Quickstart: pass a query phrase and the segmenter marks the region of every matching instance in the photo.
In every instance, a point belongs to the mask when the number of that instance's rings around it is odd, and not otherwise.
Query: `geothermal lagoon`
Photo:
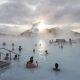
[[[6,37],[0,36],[0,48],[5,48],[11,50],[12,50],[12,43],[14,43],[14,52],[18,53],[19,55],[20,53],[19,60],[13,60],[14,54],[11,55],[11,62],[10,66],[6,67],[8,68],[2,69],[0,71],[0,80],[79,80],[80,78],[80,39],[78,38],[72,38],[72,44],[69,44],[69,38],[65,39],[66,41],[66,42],[63,46],[63,48],[61,48],[59,44],[55,43],[56,38],[48,36],[44,37],[34,36],[34,35],[30,37],[16,37],[4,36]],[[26,66],[27,61],[28,61],[31,56],[35,57],[34,58],[34,64],[37,60],[38,62],[38,68],[31,69],[27,69]],[[60,72],[57,72],[52,70],[54,66],[54,64],[57,62],[59,65]],[[4,50],[1,49],[0,52],[3,52],[5,54],[9,52],[5,50]],[[20,52],[18,51],[18,47],[20,46],[22,47],[22,51]],[[4,60],[5,55],[2,55],[1,58],[1,60]],[[53,40],[53,42],[54,43],[50,44],[49,40]],[[2,44],[4,41],[6,44],[4,47]],[[45,54],[45,50],[49,51],[48,52],[48,54]],[[33,49],[35,49],[35,53],[34,54]]]

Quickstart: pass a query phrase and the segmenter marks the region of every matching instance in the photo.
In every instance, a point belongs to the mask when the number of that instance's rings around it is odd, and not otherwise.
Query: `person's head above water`
[[[58,65],[58,63],[55,63],[55,65]]]
[[[6,56],[9,56],[8,52],[7,54],[6,52]]]
[[[58,63],[55,63],[55,68],[57,69],[59,67]]]
[[[31,56],[30,59],[33,59],[33,56]]]

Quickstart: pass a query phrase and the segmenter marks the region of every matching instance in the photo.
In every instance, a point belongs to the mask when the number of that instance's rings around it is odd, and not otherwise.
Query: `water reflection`
[[[37,48],[40,53],[41,55],[43,51],[44,52],[47,48],[46,42],[43,40],[39,40],[37,44]]]
[[[46,43],[44,39],[38,39],[36,45],[36,53],[38,54],[35,54],[36,61],[37,60],[40,62],[38,63],[42,63],[46,60],[45,51],[47,48],[47,47]]]

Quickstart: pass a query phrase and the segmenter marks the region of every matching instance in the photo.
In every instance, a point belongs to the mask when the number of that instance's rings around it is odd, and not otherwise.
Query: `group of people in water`
[[[19,54],[15,53],[14,50],[15,43],[14,45],[14,43],[10,44],[12,45],[12,50],[9,50],[5,48],[6,44],[4,41],[2,44],[3,45],[3,49],[9,51],[9,52],[5,54],[3,53],[5,56],[4,55],[4,60],[10,60],[10,59],[12,56],[14,61],[15,60],[19,60]],[[22,46],[20,45],[19,44],[18,49],[19,53],[22,51]],[[10,54],[10,52],[15,54],[13,54],[14,56],[14,57]],[[1,58],[1,53],[0,56]]]
[[[19,52],[23,51],[22,50],[22,46],[20,44],[18,47]],[[15,44],[14,43],[10,44],[12,45],[12,51],[16,50],[14,48]],[[4,42],[1,44],[4,46],[6,46],[6,43]]]
[[[38,67],[38,62],[37,60],[35,65],[34,63],[34,60],[32,55],[29,60],[28,62],[27,60],[26,67],[27,68],[34,68]],[[55,65],[53,68],[54,71],[60,71],[59,66],[58,62],[57,64],[56,62]],[[61,44],[66,42],[65,41],[64,39],[56,39],[56,43],[59,42],[57,43],[61,42]],[[7,53],[4,59],[7,60],[9,59],[9,54]],[[18,55],[16,53],[13,59],[14,59],[14,60],[18,58]],[[18,50],[21,51],[22,49],[21,45],[20,47],[19,45]],[[51,44],[55,41],[52,40],[50,40],[49,43]],[[70,39],[69,38],[69,43],[72,44],[72,40]],[[48,54],[48,52],[49,51],[45,50],[45,54]],[[12,43],[12,47],[14,48],[14,43]],[[5,44],[7,43],[3,43],[3,46],[7,45]],[[33,49],[34,54],[35,53],[35,49]],[[63,48],[63,45],[61,45],[61,48]],[[34,45],[37,46],[37,44]],[[42,44],[38,45],[41,46],[41,45]]]
[[[33,68],[38,67],[38,62],[36,60],[36,64],[33,64],[33,60],[34,62],[33,57],[34,56],[30,57],[30,60],[26,63],[26,67],[29,68]],[[62,47],[63,49],[63,44],[66,42],[65,39],[56,39],[56,41],[50,40],[49,41],[50,44],[54,43],[54,42],[59,44],[61,49]],[[58,62],[57,64],[56,62],[55,65],[53,69],[55,71],[60,71],[59,66]],[[72,41],[70,37],[69,42],[71,45],[72,43]],[[45,50],[45,54],[48,54],[48,52],[49,51]],[[35,49],[33,49],[34,54],[35,53]],[[37,46],[37,44],[34,45]],[[40,45],[41,47],[41,44]]]
[[[9,54],[10,53],[6,53],[5,58],[4,56],[4,60],[9,60],[10,59]],[[18,55],[16,53],[13,58],[13,60],[17,60],[18,59]]]
[[[59,46],[59,48],[63,48],[65,43],[67,42],[65,39],[56,39],[54,42],[53,39],[49,40],[49,42],[50,44],[55,43],[57,43]],[[72,45],[72,40],[73,39],[69,38],[68,43],[71,45]]]
[[[35,47],[41,47],[42,46],[41,42],[40,44],[35,44]],[[48,50],[47,49],[44,51],[46,55],[47,53],[48,55]],[[37,50],[33,49],[33,53],[37,52],[35,51]]]
[[[56,39],[55,41],[53,39],[49,40],[49,42],[50,44],[55,43],[61,44],[62,42],[62,44],[66,43],[66,40],[64,39]],[[70,37],[68,41],[70,45],[71,43],[72,45],[72,39]]]
[[[38,62],[37,60],[35,65],[34,62],[33,64],[34,60],[32,55],[29,60],[26,64],[26,68],[30,68],[29,69],[33,68],[37,68],[38,66]],[[57,63],[55,63],[55,67],[52,69],[55,71],[60,71],[59,66],[59,64]]]
[[[48,54],[48,50],[46,48],[45,53],[46,54]],[[35,51],[37,50],[33,49],[33,53],[35,53]]]
[[[27,68],[31,68],[29,69],[34,68],[38,67],[38,62],[37,60],[35,65],[34,62],[33,56],[31,56],[29,60],[28,62],[27,60],[26,67]],[[60,71],[59,66],[58,62],[57,64],[56,62],[55,65],[52,69],[55,71]],[[46,48],[45,53],[46,54],[48,54],[48,50]],[[50,40],[50,43],[53,43],[53,40]],[[35,51],[37,50],[33,49],[33,53],[35,53]],[[34,45],[37,47],[37,44]],[[41,47],[41,44],[40,45]]]

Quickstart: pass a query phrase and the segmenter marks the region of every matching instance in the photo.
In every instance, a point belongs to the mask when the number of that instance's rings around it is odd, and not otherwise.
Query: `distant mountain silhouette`
[[[34,33],[38,32],[38,29],[32,29],[34,30],[30,29],[32,30],[27,30],[19,34],[19,36],[31,36],[32,33]],[[56,35],[60,33],[61,32],[63,31],[59,29],[60,28],[54,27],[56,28],[46,29],[46,32]]]
[[[53,34],[54,35],[58,35],[62,32],[64,31],[59,28],[55,27],[55,28],[46,29],[47,32]]]
[[[32,32],[31,30],[27,30],[19,34],[19,36],[31,36]]]

